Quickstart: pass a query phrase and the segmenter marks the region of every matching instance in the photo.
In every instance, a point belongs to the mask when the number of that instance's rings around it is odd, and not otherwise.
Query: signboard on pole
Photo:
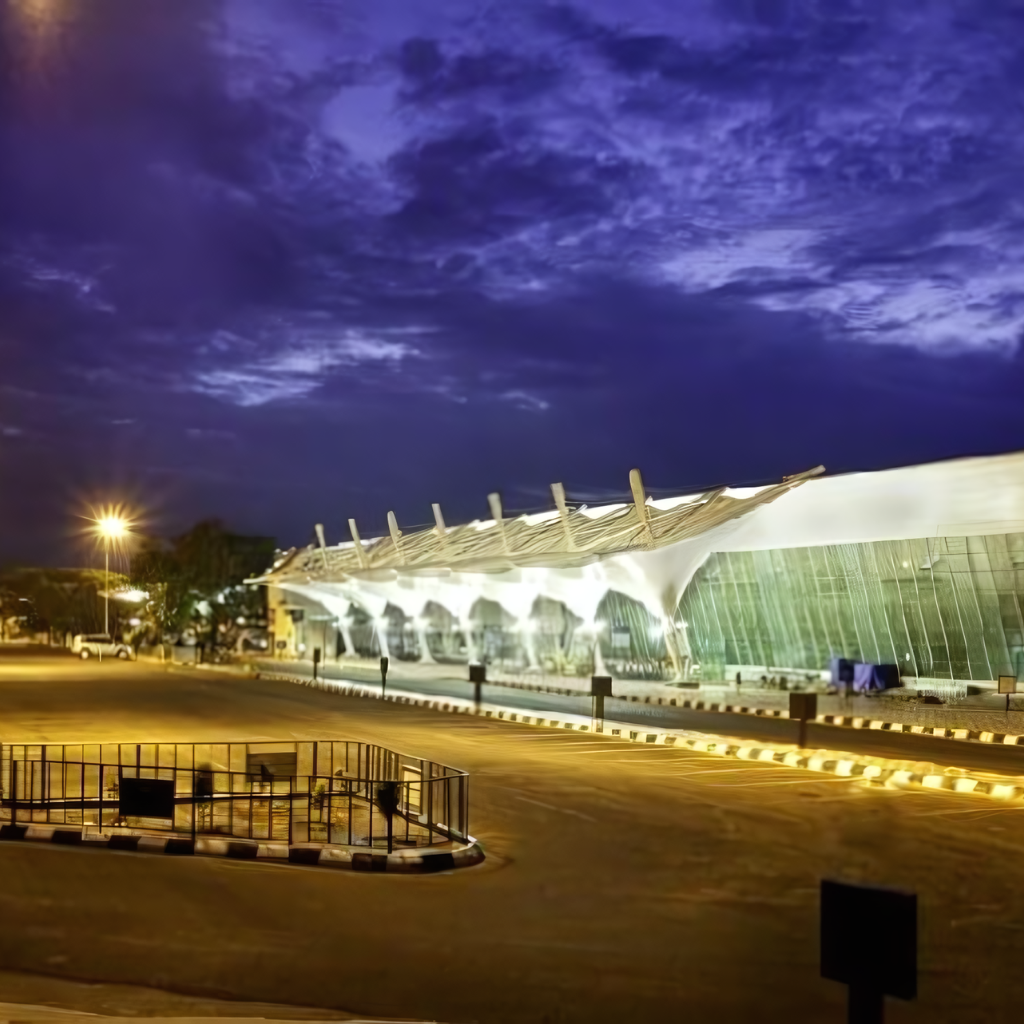
[[[1010,696],[1017,692],[1017,679],[1015,675],[999,675],[998,680],[998,694],[1006,694],[1006,711],[1009,712],[1010,708]]]
[[[816,719],[817,713],[817,695],[812,692],[791,692],[789,696],[789,718],[799,722],[799,746],[804,749],[807,744],[807,721]]]
[[[174,819],[175,784],[173,780],[123,777],[119,780],[118,803],[120,816],[165,819]]]
[[[821,884],[821,973],[824,978],[849,985],[851,993],[851,1020],[881,1020],[881,1005],[884,995],[906,1000],[915,999],[917,992],[917,894],[894,890],[823,880]],[[861,1009],[854,1017],[854,1006]]]

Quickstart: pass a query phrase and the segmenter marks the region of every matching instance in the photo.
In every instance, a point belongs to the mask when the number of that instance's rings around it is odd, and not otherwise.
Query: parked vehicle
[[[128,645],[122,642],[113,640],[108,634],[87,634],[85,635],[76,635],[72,642],[72,652],[78,654],[83,661],[93,657],[116,657],[123,660],[132,659],[132,650]]]

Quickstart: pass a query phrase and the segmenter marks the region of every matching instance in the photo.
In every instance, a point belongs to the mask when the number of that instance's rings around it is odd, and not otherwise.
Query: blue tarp
[[[849,659],[834,657],[830,663],[832,684],[838,688],[851,684],[854,678],[853,674],[855,662]]]
[[[840,689],[851,687],[854,692],[863,693],[888,689],[900,685],[899,670],[898,666],[893,664],[877,664],[857,662],[850,659],[832,658],[831,663],[831,675],[833,685]]]

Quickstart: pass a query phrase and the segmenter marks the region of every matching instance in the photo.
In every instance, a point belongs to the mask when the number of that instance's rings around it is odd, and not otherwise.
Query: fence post
[[[429,761],[426,765],[425,775],[426,795],[426,804],[428,831],[428,845],[432,844],[433,832],[433,762]]]
[[[460,786],[460,794],[462,798],[461,829],[463,836],[468,839],[469,835],[469,821],[468,817],[469,811],[469,796],[468,792],[469,784],[469,777],[465,775],[461,777]]]

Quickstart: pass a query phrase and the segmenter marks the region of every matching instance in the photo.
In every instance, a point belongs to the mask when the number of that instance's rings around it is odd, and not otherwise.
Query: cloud
[[[107,30],[75,34],[76,61],[56,61],[44,95],[22,61],[0,78],[0,337],[5,353],[3,386],[28,394],[3,421],[90,466],[103,443],[126,462],[170,466],[194,429],[224,430],[238,438],[236,455],[258,450],[257,475],[272,461],[303,478],[307,459],[323,463],[326,425],[359,428],[367,479],[385,464],[406,477],[484,474],[495,461],[524,486],[542,471],[602,483],[600,460],[689,466],[702,482],[794,453],[789,472],[827,459],[821,435],[764,393],[825,394],[839,376],[857,379],[856,394],[962,410],[958,435],[928,426],[931,453],[1015,444],[1024,307],[1018,273],[1024,253],[1024,207],[1018,181],[1024,158],[1024,14],[1012,0],[727,0],[480,4],[475,0],[225,1],[215,19],[196,18],[194,5],[168,4],[142,17],[137,0],[108,0]],[[713,395],[728,394],[733,413],[709,440],[692,425],[721,420]],[[419,454],[389,461],[398,439]],[[111,429],[112,419],[135,419],[139,429]]]
[[[517,389],[513,389],[502,393],[499,397],[503,400],[511,403],[521,410],[533,412],[542,412],[550,408],[550,402],[533,394]]]
[[[410,343],[349,332],[332,340],[324,337],[320,336],[294,343],[274,353],[226,366],[199,370],[185,385],[189,389],[245,407],[305,397],[322,387],[331,372],[340,368],[356,370],[369,364],[387,364],[395,366],[419,353]]]

